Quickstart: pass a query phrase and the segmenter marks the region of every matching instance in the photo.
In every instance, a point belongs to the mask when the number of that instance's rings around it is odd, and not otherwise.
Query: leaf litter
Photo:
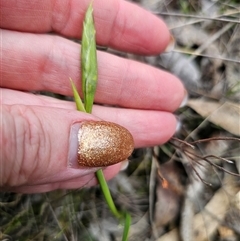
[[[210,240],[219,241],[236,241],[240,239],[240,185],[240,142],[239,138],[240,120],[239,102],[240,98],[240,41],[239,30],[240,6],[238,1],[213,1],[207,0],[189,1],[134,0],[139,4],[158,15],[166,21],[171,30],[176,41],[176,45],[173,51],[156,56],[137,56],[108,49],[107,51],[126,58],[130,58],[147,63],[174,73],[182,80],[189,92],[190,98],[187,105],[176,112],[182,123],[182,129],[165,145],[152,148],[135,149],[128,167],[109,183],[116,205],[129,211],[133,219],[130,231],[129,240],[150,241],[167,241],[171,240],[196,241]],[[97,186],[73,191],[61,190],[43,194],[34,194],[28,195],[9,193],[0,193],[0,240],[102,240],[106,241],[120,240],[122,231],[110,213],[105,203],[104,198]]]

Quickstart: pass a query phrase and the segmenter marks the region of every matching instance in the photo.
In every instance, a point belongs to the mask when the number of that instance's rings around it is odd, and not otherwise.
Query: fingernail
[[[85,121],[79,125],[73,126],[71,132],[71,142],[73,141],[77,144],[72,144],[71,148],[77,157],[78,166],[93,167],[100,167],[109,166],[125,160],[130,156],[133,150],[134,146],[133,138],[129,131],[123,127],[117,124],[109,122],[103,121]],[[69,162],[73,161],[73,163],[69,165],[75,168],[76,156],[75,159],[70,157]],[[77,133],[75,128],[78,128]]]
[[[78,132],[81,126],[81,124],[80,123],[76,123],[72,125],[70,131],[69,145],[68,162],[68,167],[73,168],[79,168],[79,165],[77,160],[78,144]]]
[[[180,130],[182,126],[180,119],[178,116],[175,116],[177,121],[176,126],[175,133],[180,131]]]
[[[122,160],[120,171],[122,171],[126,170],[129,164],[129,160],[128,159],[123,161]]]
[[[168,45],[165,50],[165,52],[170,52],[174,49],[175,45],[175,38],[171,35],[169,44]]]
[[[187,91],[185,88],[185,93],[184,98],[179,107],[180,108],[186,106],[187,102],[188,102],[189,96]]]

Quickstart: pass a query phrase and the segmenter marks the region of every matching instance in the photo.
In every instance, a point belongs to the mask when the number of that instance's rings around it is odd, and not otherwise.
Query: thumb
[[[114,164],[125,159],[130,155],[133,148],[133,143],[132,138],[126,129],[115,124],[101,121],[98,118],[88,114],[72,110],[35,106],[13,105],[3,105],[1,108],[2,118],[0,127],[1,131],[0,150],[0,162],[1,170],[0,188],[4,190],[15,190],[23,192],[36,192],[49,191],[58,188],[79,188],[94,178],[94,173],[98,168],[91,168],[91,166],[106,166]],[[110,178],[118,172],[120,167],[119,165],[113,165],[108,173],[106,178]],[[127,139],[128,147],[123,147],[114,140],[122,137],[122,132]],[[113,154],[110,149],[118,151]],[[74,182],[74,179],[78,180],[78,183]],[[109,145],[102,144],[107,142]],[[111,144],[116,145],[112,148]],[[110,159],[110,163],[106,160]],[[121,143],[126,143],[122,140]],[[124,148],[122,152],[120,152]]]

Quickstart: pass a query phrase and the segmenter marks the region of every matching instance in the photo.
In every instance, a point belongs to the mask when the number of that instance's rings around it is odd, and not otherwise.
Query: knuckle
[[[44,135],[43,127],[41,122],[35,112],[33,107],[16,105],[10,106],[4,106],[3,114],[2,129],[2,142],[0,153],[2,157],[1,160],[4,172],[4,177],[0,186],[5,186],[10,187],[22,185],[26,184],[32,177],[36,178],[37,169],[40,162],[41,156],[46,150],[45,149],[43,153],[40,149],[45,148],[46,137]]]

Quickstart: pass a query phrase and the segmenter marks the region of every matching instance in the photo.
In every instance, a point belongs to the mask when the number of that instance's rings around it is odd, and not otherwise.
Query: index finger
[[[105,46],[109,46],[120,50],[143,54],[156,54],[162,52],[166,47],[170,40],[170,35],[167,27],[164,22],[152,14],[134,4],[121,0],[98,0],[93,2],[94,14],[97,36],[97,44]],[[86,10],[91,0],[82,1],[76,0],[50,0],[34,1],[22,0],[18,1],[12,0],[0,0],[1,18],[0,27],[3,28],[13,30],[40,33],[53,32],[71,38],[81,38],[82,28],[82,24]]]

